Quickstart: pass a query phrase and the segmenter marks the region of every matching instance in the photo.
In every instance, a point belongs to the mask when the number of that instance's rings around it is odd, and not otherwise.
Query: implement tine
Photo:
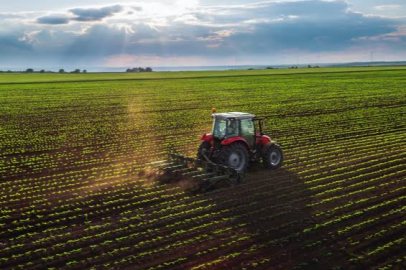
[[[244,175],[233,168],[225,166],[224,165],[215,163],[206,156],[203,160],[188,157],[175,153],[168,153],[168,160],[162,160],[149,163],[147,164],[156,168],[158,171],[163,172],[168,177],[172,179],[177,179],[177,177],[185,177],[190,180],[194,181],[197,180],[201,182],[199,190],[204,192],[223,180],[228,180],[234,184],[239,182]]]
[[[182,165],[177,165],[161,168],[161,169],[166,171],[170,171],[176,169],[184,168],[186,166],[184,165],[180,164]]]
[[[197,175],[202,173],[204,171],[194,170],[189,172],[183,173],[181,174],[184,176],[192,176]]]
[[[156,167],[166,166],[170,164],[173,164],[173,162],[166,160],[160,160],[162,161],[157,161],[144,164],[147,166]]]
[[[217,176],[217,173],[213,172],[214,173],[205,173],[192,176],[194,178],[207,179],[214,176]]]
[[[193,167],[192,168],[190,167],[185,167],[187,168],[183,168],[172,171],[175,173],[185,173],[189,172],[194,171],[197,169]]]
[[[147,165],[152,165],[157,164],[169,162],[166,160],[160,160],[158,161],[147,163]]]

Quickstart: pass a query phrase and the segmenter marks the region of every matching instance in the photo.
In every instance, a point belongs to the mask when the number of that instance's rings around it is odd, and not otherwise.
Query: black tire
[[[282,166],[283,160],[283,152],[281,147],[277,144],[273,144],[268,146],[267,146],[264,152],[263,157],[263,162],[265,167],[271,169],[276,169]]]
[[[219,158],[220,164],[233,168],[240,172],[245,172],[247,168],[249,161],[249,155],[246,147],[243,145],[239,143],[235,143],[230,145],[224,146],[221,150],[220,156]]]
[[[206,156],[207,156],[210,150],[211,146],[209,142],[205,141],[203,141],[199,147],[197,153],[197,159],[200,160],[205,160],[204,155],[203,157],[203,152],[206,151]]]

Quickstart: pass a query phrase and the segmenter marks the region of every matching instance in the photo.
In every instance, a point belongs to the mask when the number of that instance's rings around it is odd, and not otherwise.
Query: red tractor
[[[197,155],[198,159],[202,160],[207,159],[214,163],[233,168],[240,172],[244,172],[247,168],[250,161],[257,161],[262,160],[266,168],[276,169],[282,165],[283,159],[283,152],[280,146],[268,136],[263,134],[262,129],[264,125],[264,120],[248,113],[236,112],[231,112],[227,113],[212,113],[213,120],[213,126],[212,133],[204,134],[201,138],[202,142],[198,150]]]
[[[183,179],[191,181],[195,183],[190,190],[196,191],[207,191],[220,182],[227,180],[233,184],[239,183],[243,177],[250,161],[257,161],[262,160],[266,168],[276,169],[281,166],[283,161],[283,153],[281,147],[270,139],[270,137],[263,134],[262,129],[264,125],[264,120],[251,114],[238,112],[231,112],[229,113],[213,113],[214,120],[212,133],[203,135],[201,144],[197,153],[197,158],[186,157],[177,153],[169,153],[169,160],[163,160],[150,163],[148,166],[155,168],[159,173],[159,181],[171,181]]]

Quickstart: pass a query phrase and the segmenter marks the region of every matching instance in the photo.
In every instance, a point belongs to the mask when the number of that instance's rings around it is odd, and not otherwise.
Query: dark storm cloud
[[[105,18],[113,16],[116,13],[123,11],[123,7],[120,5],[113,5],[115,6],[111,6],[100,8],[90,8],[86,9],[82,8],[78,8],[70,9],[69,11],[73,14],[77,16],[71,20],[80,21],[99,21]]]
[[[15,50],[22,49],[28,49],[30,48],[29,44],[28,44],[23,41],[19,40],[19,37],[15,35],[0,35],[0,47],[3,48],[8,48],[6,47],[17,49]],[[0,50],[0,51],[4,51],[2,50]]]
[[[55,25],[68,24],[69,22],[69,18],[65,16],[49,15],[50,16],[46,16],[38,18],[37,18],[36,22],[40,24],[48,24]]]
[[[99,8],[77,8],[71,9],[68,11],[76,17],[69,17],[66,15],[49,15],[37,18],[36,21],[37,23],[42,24],[58,25],[67,24],[71,21],[88,22],[96,21],[100,21],[124,10],[124,8],[120,5],[111,6]]]
[[[365,36],[377,36],[397,30],[396,21],[390,19],[386,19],[374,17],[365,17],[359,14],[351,13],[344,14],[337,14],[337,17],[332,16],[327,20],[321,21],[314,17],[310,17],[285,19],[280,21],[265,23],[258,23],[253,27],[253,31],[246,33],[242,32],[232,36],[227,40],[225,46],[234,46],[234,44],[240,44],[238,49],[255,53],[278,51],[286,49],[295,49],[311,51],[328,51],[344,49],[350,47],[354,39]]]
[[[22,57],[33,53],[33,49],[31,45],[20,38],[19,39],[19,35],[15,33],[11,34],[1,34],[0,32],[0,57],[2,60],[1,62],[11,61],[11,63],[15,62],[15,56]]]

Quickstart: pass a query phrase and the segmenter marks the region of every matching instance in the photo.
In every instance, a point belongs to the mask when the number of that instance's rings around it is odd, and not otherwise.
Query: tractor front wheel
[[[220,154],[220,158],[219,159],[221,164],[235,169],[240,172],[244,172],[247,168],[249,159],[249,155],[246,147],[243,145],[239,143],[233,143],[235,144],[228,145],[223,147]]]
[[[267,168],[274,169],[278,168],[282,165],[283,159],[283,152],[281,147],[277,144],[272,144],[266,149],[263,155],[263,162],[265,167]]]
[[[210,150],[211,146],[209,142],[205,141],[203,141],[199,147],[197,153],[197,159],[200,160],[205,160],[205,159],[203,154],[204,152],[207,157]]]

